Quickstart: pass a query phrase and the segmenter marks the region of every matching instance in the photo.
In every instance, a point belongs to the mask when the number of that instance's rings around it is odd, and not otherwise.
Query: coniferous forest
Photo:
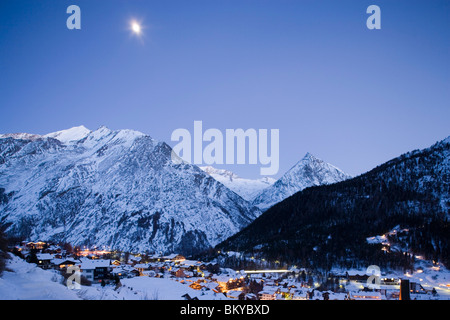
[[[336,184],[307,188],[270,208],[246,228],[217,246],[218,249],[244,251],[288,264],[329,269],[334,266],[345,267],[360,267],[374,264],[384,268],[409,269],[418,255],[450,266],[449,180],[450,178],[448,159],[450,145],[447,138],[427,149],[410,152],[381,165],[362,175]],[[366,238],[389,233],[394,227],[401,232],[387,235],[390,245],[387,249],[380,243],[370,244]]]

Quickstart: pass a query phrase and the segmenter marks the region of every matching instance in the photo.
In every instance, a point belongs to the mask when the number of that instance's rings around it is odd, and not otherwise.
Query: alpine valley
[[[165,143],[157,141],[145,134],[131,130],[113,131],[105,127],[93,131],[81,126],[44,135],[21,133],[0,135],[0,223],[11,237],[28,240],[43,240],[89,246],[104,246],[125,251],[193,254],[214,246],[241,230],[262,213],[251,201],[276,181],[268,177],[257,180],[242,179],[230,172],[207,167],[202,170],[197,166],[184,163],[176,163],[171,160],[172,149]],[[300,181],[301,188],[311,181]],[[290,191],[300,191],[293,186]]]
[[[260,210],[215,180],[195,165],[175,164],[171,159],[172,150],[165,142],[159,142],[140,132],[129,130],[112,131],[104,126],[93,132],[82,126],[42,136],[26,134],[5,134],[0,136],[0,224],[5,226],[9,236],[29,240],[43,240],[70,243],[74,245],[105,246],[119,250],[166,253],[176,252],[190,254],[213,246],[237,232],[261,214]]]
[[[424,259],[437,264],[441,262],[448,266],[450,262],[450,136],[426,149],[409,152],[378,166],[365,174],[337,183],[307,188],[274,205],[243,230],[217,246],[217,249],[245,252],[254,257],[261,256],[272,261],[293,265],[329,269],[335,266],[346,268],[367,267],[368,263],[382,267],[397,269],[410,270],[417,259]]]

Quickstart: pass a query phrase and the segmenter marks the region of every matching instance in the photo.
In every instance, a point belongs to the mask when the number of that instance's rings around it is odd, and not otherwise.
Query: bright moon
[[[141,26],[136,22],[132,22],[131,28],[133,32],[139,35],[141,32]]]

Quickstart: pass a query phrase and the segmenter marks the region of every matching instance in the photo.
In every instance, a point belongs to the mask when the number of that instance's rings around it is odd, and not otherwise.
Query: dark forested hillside
[[[242,231],[216,246],[220,249],[246,251],[288,263],[325,268],[336,266],[348,267],[367,266],[371,264],[387,267],[397,268],[410,266],[416,254],[442,262],[448,266],[450,261],[450,226],[449,221],[450,195],[450,139],[448,138],[426,149],[410,152],[379,166],[367,173],[352,179],[331,185],[307,188],[272,207]],[[396,243],[397,250],[382,250],[382,244],[369,244],[366,238],[386,233],[396,226],[406,230],[401,236],[389,238]]]

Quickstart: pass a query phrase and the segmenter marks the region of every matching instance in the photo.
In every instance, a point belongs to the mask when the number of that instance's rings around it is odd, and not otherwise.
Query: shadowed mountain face
[[[267,257],[301,264],[306,266],[329,267],[336,265],[351,267],[374,264],[391,267],[405,267],[414,260],[414,253],[449,265],[450,249],[450,227],[449,223],[450,193],[450,137],[426,149],[410,152],[381,165],[362,175],[336,184],[307,188],[295,194],[267,210],[250,225],[218,246],[222,250],[243,250],[259,253]],[[367,238],[387,232],[399,225],[405,231],[400,235],[393,236],[389,239],[395,246],[382,251],[381,244],[369,244]]]
[[[200,167],[200,168],[215,179],[223,184],[231,190],[235,192],[243,198],[250,201],[261,193],[265,189],[272,185],[276,180],[272,178],[268,177],[264,177],[257,179],[248,179],[242,178],[230,171],[222,169],[217,169],[210,166]]]
[[[255,219],[261,212],[246,201],[194,165],[175,163],[171,161],[171,149],[165,142],[159,142],[144,134],[130,130],[111,131],[104,126],[93,132],[81,126],[43,136],[23,134],[0,135],[0,223],[7,227],[7,234],[29,240],[50,240],[68,242],[74,245],[104,245],[121,250],[193,253],[215,245],[235,233]]]
[[[336,183],[347,179],[351,177],[350,175],[346,174],[336,167],[321,160],[309,153],[307,153],[304,158],[300,161],[288,171],[278,180],[271,186],[260,192],[253,200],[253,204],[262,210],[266,210],[277,203],[302,190],[308,187]]]

